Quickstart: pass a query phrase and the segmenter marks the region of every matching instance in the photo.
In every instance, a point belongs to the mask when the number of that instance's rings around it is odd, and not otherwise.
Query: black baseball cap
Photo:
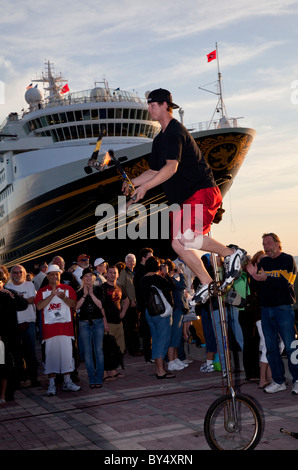
[[[180,107],[172,101],[172,97],[171,93],[168,90],[160,88],[150,92],[147,99],[147,103],[149,104],[153,102],[166,102],[171,105],[173,109],[176,109]]]

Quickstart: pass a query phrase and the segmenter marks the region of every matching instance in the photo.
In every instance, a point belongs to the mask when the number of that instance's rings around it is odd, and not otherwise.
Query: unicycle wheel
[[[236,393],[234,398],[230,395],[224,395],[218,398],[209,408],[206,414],[204,422],[204,430],[206,441],[212,450],[251,450],[255,448],[261,439],[263,427],[262,417],[257,406],[249,397]]]

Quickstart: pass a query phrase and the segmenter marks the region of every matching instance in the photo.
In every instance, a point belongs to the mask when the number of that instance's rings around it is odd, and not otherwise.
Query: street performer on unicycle
[[[161,125],[161,132],[154,138],[148,170],[132,180],[135,190],[133,194],[135,202],[143,199],[147,191],[161,184],[167,197],[169,204],[176,204],[180,209],[172,213],[172,247],[177,254],[200,280],[200,284],[191,302],[192,304],[205,303],[211,295],[216,293],[216,285],[206,270],[201,260],[200,251],[215,253],[224,258],[225,278],[219,288],[223,294],[241,273],[241,266],[247,252],[234,245],[226,246],[207,235],[210,231],[211,224],[222,201],[221,193],[214,180],[212,171],[206,161],[194,139],[183,125],[173,117],[173,109],[179,108],[172,100],[172,96],[169,91],[160,88],[150,92],[147,99],[152,120],[158,121]],[[127,184],[124,182],[123,189],[126,195],[128,189]],[[195,208],[201,207],[201,211]]]

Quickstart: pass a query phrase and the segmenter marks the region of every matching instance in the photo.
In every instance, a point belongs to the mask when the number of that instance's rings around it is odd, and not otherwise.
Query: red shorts
[[[172,238],[179,238],[179,233],[184,233],[190,228],[195,234],[207,234],[210,230],[212,222],[216,213],[222,202],[222,196],[218,186],[201,189],[197,191],[180,206],[180,210],[171,213],[172,231]]]

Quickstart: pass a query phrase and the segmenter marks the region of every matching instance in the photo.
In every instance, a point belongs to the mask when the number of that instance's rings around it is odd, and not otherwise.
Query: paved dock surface
[[[16,392],[14,401],[0,406],[0,450],[100,450],[108,452],[107,455],[120,455],[125,451],[148,451],[175,454],[188,451],[210,450],[205,438],[203,428],[205,414],[210,405],[223,393],[221,372],[203,373],[199,371],[202,360],[196,359],[186,369],[176,372],[176,379],[156,380],[154,364],[145,364],[143,356],[135,357],[125,356],[125,376],[104,384],[102,389],[89,389],[84,362],[78,369],[81,388],[80,392],[64,392],[61,385],[57,385],[57,396],[48,398],[45,393],[48,385],[47,377],[40,373],[41,386],[36,388],[24,387]],[[291,383],[289,379],[287,390],[273,395],[267,395],[254,383],[245,381],[245,376],[243,372],[235,376],[235,386],[238,392],[252,397],[257,401],[264,419],[263,437],[255,450],[298,450],[298,440],[280,432],[281,428],[298,433],[298,396],[291,395]]]

